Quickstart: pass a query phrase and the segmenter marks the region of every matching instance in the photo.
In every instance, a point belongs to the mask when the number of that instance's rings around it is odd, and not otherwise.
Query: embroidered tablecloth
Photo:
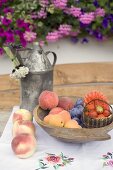
[[[14,154],[11,148],[12,132],[12,113],[20,107],[16,106],[15,106],[9,119],[2,136],[1,135],[0,142],[0,170],[41,170],[45,169],[50,170],[71,170],[69,169],[76,170],[89,170],[87,169],[94,170],[113,170],[113,130],[108,133],[111,135],[111,139],[106,141],[100,141],[90,142],[83,144],[78,144],[66,143],[58,140],[50,136],[34,121],[35,127],[36,125],[37,146],[37,150],[35,154],[31,157],[26,159],[20,159],[14,155]]]

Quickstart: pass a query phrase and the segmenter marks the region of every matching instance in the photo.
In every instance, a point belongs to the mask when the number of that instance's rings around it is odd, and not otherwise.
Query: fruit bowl
[[[99,128],[84,128],[80,129],[70,128],[59,127],[51,126],[43,121],[44,117],[48,114],[48,111],[41,109],[38,104],[34,110],[34,118],[37,123],[51,136],[56,138],[57,139],[61,140],[65,142],[78,143],[83,143],[91,141],[101,141],[111,139],[111,136],[108,134],[107,133],[111,130],[113,129],[113,122],[110,124],[106,126]]]

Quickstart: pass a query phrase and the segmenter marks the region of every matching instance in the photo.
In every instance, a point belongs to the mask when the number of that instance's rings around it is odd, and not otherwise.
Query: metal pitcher
[[[43,90],[53,90],[53,71],[55,63],[56,63],[57,57],[55,53],[50,51],[44,52],[44,50],[37,44],[39,43],[34,43],[32,48],[29,48],[16,50],[16,55],[21,64],[29,68],[29,72],[26,76],[25,78],[21,78],[20,81],[21,92],[20,95],[21,100],[20,107],[26,109],[30,111],[34,111],[33,110],[38,103],[38,98],[40,94]],[[53,57],[53,62],[52,65],[47,56],[51,53],[52,53],[54,58]]]

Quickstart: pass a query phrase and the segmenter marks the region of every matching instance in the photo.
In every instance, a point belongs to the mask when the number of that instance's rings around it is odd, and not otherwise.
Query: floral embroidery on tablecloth
[[[39,159],[38,162],[38,168],[34,169],[37,170],[46,169],[52,167],[56,170],[60,168],[61,167],[63,167],[67,165],[68,164],[72,164],[70,163],[74,161],[74,158],[66,156],[61,152],[61,154],[59,155],[48,153],[47,152],[45,157],[42,158],[44,159]]]
[[[112,167],[113,167],[113,152],[108,152],[107,154],[102,156],[103,163],[103,167],[107,166]]]

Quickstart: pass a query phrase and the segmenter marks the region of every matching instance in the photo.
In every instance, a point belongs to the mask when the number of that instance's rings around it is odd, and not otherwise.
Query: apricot
[[[63,117],[64,123],[68,122],[71,118],[70,113],[68,111],[64,110],[60,112],[59,115],[61,115]]]
[[[46,91],[44,91],[40,94],[39,98],[38,102],[39,100],[39,106],[43,109],[45,110],[49,109],[50,110],[58,105],[58,100],[59,102],[58,96],[55,92],[44,90]]]
[[[56,107],[52,109],[51,109],[49,113],[50,114],[57,114],[65,109],[61,108],[62,107]]]
[[[78,123],[76,120],[71,120],[73,119],[70,120],[66,123],[64,127],[67,128],[82,128]]]
[[[51,115],[48,115],[44,117],[44,121],[45,123],[49,123],[49,122]]]
[[[14,137],[20,134],[24,133],[28,134],[35,135],[35,127],[33,123],[34,122],[32,122],[28,120],[18,120],[20,121],[16,121],[13,125],[13,131],[12,129],[13,137]]]
[[[34,136],[33,135],[25,134],[21,134],[13,138],[12,143],[11,141],[11,146],[13,151],[16,155],[17,157],[22,158],[27,158],[33,155],[33,154],[36,150],[37,141],[36,140]]]
[[[13,113],[13,123],[18,120],[28,120],[32,121],[33,119],[33,115],[31,114],[32,113],[25,109],[20,109],[18,110],[17,111]]]
[[[49,120],[49,124],[53,126],[63,127],[64,125],[64,121],[63,117],[58,114],[54,114],[56,115],[51,115]]]
[[[67,110],[71,110],[74,106],[74,103],[71,98],[67,97],[63,97],[59,98],[58,108],[59,107],[64,108],[62,109],[69,111]]]

